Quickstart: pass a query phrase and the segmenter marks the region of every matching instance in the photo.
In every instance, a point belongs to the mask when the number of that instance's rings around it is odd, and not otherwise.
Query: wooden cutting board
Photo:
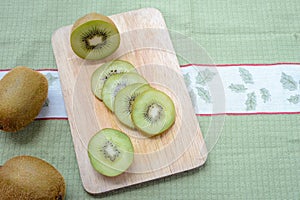
[[[69,41],[71,26],[63,27],[55,31],[52,37],[52,44],[60,77],[66,107],[81,177],[85,190],[91,194],[97,194],[159,178],[163,177],[198,167],[204,164],[207,154],[204,140],[189,97],[175,52],[173,48],[165,22],[160,12],[152,8],[146,8],[110,16],[117,26],[121,34],[121,44],[117,51],[112,55],[104,60],[98,61],[86,61],[76,56],[71,49]],[[122,125],[110,111],[92,94],[90,83],[92,72],[103,63],[117,58],[129,61],[136,67],[138,71],[152,86],[164,91],[172,98],[175,104],[177,114],[175,123],[172,128],[162,135],[151,138],[147,138],[137,131],[131,130]],[[107,127],[115,128],[127,133],[133,142],[135,152],[134,161],[128,171],[114,178],[105,177],[94,170],[90,163],[87,152],[87,146],[91,137],[100,130]]]

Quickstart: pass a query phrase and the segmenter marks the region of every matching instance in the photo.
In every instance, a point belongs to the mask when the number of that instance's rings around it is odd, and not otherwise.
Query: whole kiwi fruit
[[[60,173],[49,163],[39,158],[30,156],[24,156],[18,156],[14,157],[7,161],[4,165],[0,167],[0,199],[3,200],[62,200],[65,198],[66,188],[64,179]]]
[[[48,81],[44,75],[27,67],[21,66],[16,67],[7,73],[0,81],[0,130],[8,132],[15,132],[23,128],[33,121],[39,113],[47,97],[48,93]]]

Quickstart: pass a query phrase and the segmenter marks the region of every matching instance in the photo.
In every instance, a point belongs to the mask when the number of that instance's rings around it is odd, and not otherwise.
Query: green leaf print
[[[297,83],[293,78],[292,76],[288,75],[283,72],[282,71],[281,78],[280,82],[282,83],[282,87],[285,89],[290,90],[288,91],[293,91],[297,90]]]
[[[50,101],[48,97],[43,105],[43,107],[49,107],[49,106]]]
[[[246,84],[251,84],[255,83],[253,81],[252,74],[247,70],[243,68],[239,68],[239,72],[242,79]]]
[[[193,90],[189,90],[189,95],[191,99],[194,109],[195,108],[197,104],[197,97],[194,91]]]
[[[238,93],[242,93],[246,91],[248,89],[242,84],[234,84],[232,83],[229,87],[232,91]]]
[[[247,94],[247,99],[245,103],[247,107],[246,106],[246,110],[255,110],[256,108],[257,103],[256,98],[256,96],[254,92],[250,93]]]
[[[196,79],[196,83],[197,83],[204,86],[205,85],[210,81],[212,80],[215,74],[216,73],[211,72],[209,69],[205,69],[205,70],[198,72]]]
[[[289,96],[291,97],[287,99],[290,103],[297,104],[300,102],[300,95],[292,95],[294,96]]]
[[[48,81],[49,85],[53,85],[51,84],[56,81],[58,78],[59,77],[54,76],[50,73],[48,73],[47,72],[46,77]]]
[[[185,83],[187,87],[190,87],[191,81],[190,75],[188,73],[183,75]]]
[[[196,88],[198,92],[199,97],[205,101],[207,103],[211,103],[211,97],[209,91],[208,91],[202,87],[196,87]]]
[[[271,96],[269,90],[266,89],[266,88],[262,88],[260,89],[261,97],[262,98],[264,103],[268,102],[266,101],[271,101]]]

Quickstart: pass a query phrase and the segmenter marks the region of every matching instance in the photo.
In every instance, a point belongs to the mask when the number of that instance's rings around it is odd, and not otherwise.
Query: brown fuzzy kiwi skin
[[[41,159],[35,157],[29,156],[19,156],[12,158],[5,163],[0,169],[0,188],[1,200],[12,200],[10,199],[19,200],[64,200],[66,192],[66,187],[64,179],[60,173],[49,163]]]
[[[34,120],[39,113],[48,95],[48,82],[45,76],[38,72],[31,69],[27,67],[22,66],[18,66],[13,69],[4,76],[0,81],[0,130],[8,132],[14,132],[18,131],[22,129]]]
[[[93,13],[86,14],[86,15],[80,18],[73,24],[71,32],[75,30],[76,28],[85,23],[92,20],[98,20],[102,21],[115,25],[115,23],[108,17],[104,15],[97,13],[93,12]]]

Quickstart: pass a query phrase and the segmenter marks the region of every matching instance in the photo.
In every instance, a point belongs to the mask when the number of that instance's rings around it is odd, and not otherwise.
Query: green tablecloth
[[[36,69],[56,68],[55,60],[52,52],[51,39],[52,32],[60,27],[71,24],[80,16],[93,11],[110,15],[146,7],[155,7],[161,11],[170,30],[179,32],[193,39],[207,51],[215,63],[219,64],[236,63],[257,63],[300,62],[300,4],[298,0],[283,1],[251,0],[240,1],[236,0],[225,1],[217,0],[208,1],[184,0],[163,1],[159,0],[149,1],[129,1],[81,0],[48,1],[42,0],[36,1],[13,0],[9,1],[1,1],[0,24],[0,69],[8,69],[21,64]],[[278,115],[269,115],[226,116],[224,126],[219,141],[211,153],[204,167],[180,174],[113,192],[100,196],[109,199],[262,199],[300,199],[300,115]],[[64,175],[67,185],[67,199],[93,199],[82,188],[68,121],[64,120],[38,120],[19,133],[0,133],[0,163],[4,163],[8,159],[16,155],[27,154],[43,158],[55,166]],[[202,130],[205,134],[210,124],[212,117],[198,117]],[[175,48],[180,48],[181,44],[177,43]]]

